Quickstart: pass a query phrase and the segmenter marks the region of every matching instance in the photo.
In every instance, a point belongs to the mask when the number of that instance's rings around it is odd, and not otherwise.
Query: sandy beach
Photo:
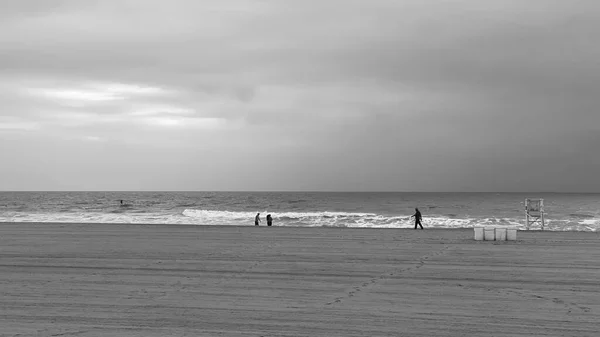
[[[1,223],[0,228],[0,336],[407,336],[600,336],[600,232],[518,232],[518,242],[474,242],[472,229],[439,230],[316,228],[82,224]]]

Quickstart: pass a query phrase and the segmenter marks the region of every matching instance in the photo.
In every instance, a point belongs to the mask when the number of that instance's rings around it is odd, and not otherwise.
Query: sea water
[[[174,224],[203,225],[254,225],[255,213],[261,213],[262,224],[266,226],[265,215],[272,214],[274,226],[314,226],[392,228],[410,228],[415,225],[409,218],[417,206],[423,215],[424,228],[468,228],[476,226],[513,226],[520,229],[525,228],[524,202],[526,198],[544,198],[547,230],[562,231],[566,230],[597,231],[600,227],[600,194],[532,193],[384,193],[374,192],[340,193],[326,192],[0,192],[0,222],[52,222]]]

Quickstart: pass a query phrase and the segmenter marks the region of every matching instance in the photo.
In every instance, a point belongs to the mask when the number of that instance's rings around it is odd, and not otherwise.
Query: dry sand
[[[2,223],[0,227],[0,336],[395,336],[600,336],[600,233],[520,231],[516,242],[475,242],[472,230],[438,230],[314,228],[137,225],[27,224]]]

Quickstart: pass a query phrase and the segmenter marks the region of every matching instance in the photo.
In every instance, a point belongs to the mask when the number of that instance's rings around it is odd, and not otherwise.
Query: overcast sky
[[[295,190],[368,191],[600,191],[600,2],[571,0],[245,0],[64,0],[0,0],[0,190]]]

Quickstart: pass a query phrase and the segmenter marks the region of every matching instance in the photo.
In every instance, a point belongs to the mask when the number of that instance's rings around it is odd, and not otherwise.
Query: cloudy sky
[[[483,0],[37,0],[0,0],[0,190],[305,190],[352,191],[600,191],[600,3],[596,0]]]

